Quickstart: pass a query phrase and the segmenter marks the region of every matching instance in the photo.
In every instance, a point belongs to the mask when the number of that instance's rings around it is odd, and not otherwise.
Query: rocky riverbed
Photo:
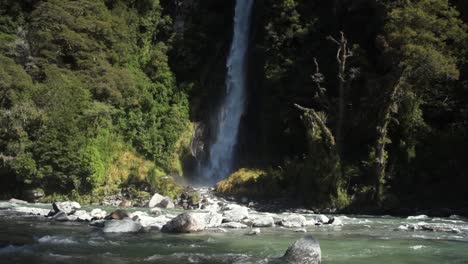
[[[9,260],[5,263],[60,263],[62,258],[68,263],[82,263],[84,258],[89,262],[103,263],[97,259],[89,260],[90,256],[99,252],[109,255],[105,260],[114,260],[119,263],[282,263],[287,248],[292,244],[298,247],[287,251],[304,254],[302,247],[319,248],[312,238],[300,239],[312,234],[321,242],[322,252],[308,257],[318,260],[322,256],[327,263],[373,263],[372,258],[388,258],[389,263],[407,263],[391,261],[399,258],[414,259],[413,263],[461,263],[468,258],[468,253],[461,249],[468,246],[468,219],[454,215],[447,218],[434,218],[422,215],[405,218],[340,215],[324,215],[305,210],[294,210],[274,213],[259,212],[248,206],[248,201],[241,205],[215,196],[208,190],[200,190],[201,202],[191,210],[186,210],[166,197],[155,194],[145,207],[86,206],[70,201],[49,204],[29,203],[20,200],[0,201],[0,259]],[[290,255],[291,263],[302,263],[297,261],[296,255]]]

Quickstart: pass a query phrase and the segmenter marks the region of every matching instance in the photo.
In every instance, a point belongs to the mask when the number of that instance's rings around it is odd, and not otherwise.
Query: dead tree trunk
[[[337,73],[338,81],[338,90],[339,94],[338,99],[338,110],[336,126],[336,139],[338,151],[341,154],[343,147],[343,124],[345,117],[345,87],[348,81],[347,79],[346,72],[347,62],[348,58],[353,56],[352,51],[348,47],[348,42],[343,32],[342,32],[339,40],[334,39],[334,38],[330,36],[327,38],[339,46],[337,51],[336,58],[338,65],[338,75]]]
[[[389,143],[388,134],[388,129],[392,119],[392,115],[398,104],[398,97],[406,81],[406,75],[402,74],[399,78],[396,84],[392,88],[382,107],[376,129],[377,139],[374,148],[374,157],[372,169],[373,169],[375,194],[375,199],[377,202],[381,202],[384,194],[384,187],[386,174],[387,160],[388,160],[386,148],[387,143]]]

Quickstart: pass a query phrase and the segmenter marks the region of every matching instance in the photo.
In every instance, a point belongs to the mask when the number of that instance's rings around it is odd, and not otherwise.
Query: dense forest
[[[300,205],[322,208],[329,207],[351,210],[445,207],[468,207],[468,154],[468,2],[461,0],[255,0],[248,70],[248,107],[242,119],[237,150],[237,171],[216,186],[220,193],[264,199],[286,198]],[[234,1],[203,0],[0,0],[0,196],[20,195],[23,191],[39,188],[45,192],[47,201],[65,197],[91,203],[124,190],[134,198],[157,192],[174,197],[196,177],[197,166],[204,161],[212,139],[213,117],[225,89],[226,61],[232,36]]]

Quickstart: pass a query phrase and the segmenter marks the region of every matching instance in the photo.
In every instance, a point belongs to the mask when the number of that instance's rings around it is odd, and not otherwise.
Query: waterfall
[[[246,88],[247,80],[246,76],[247,56],[249,42],[251,13],[254,0],[236,0],[234,23],[234,32],[229,56],[227,62],[226,90],[225,97],[219,110],[217,118],[216,138],[210,149],[208,162],[201,169],[201,177],[204,182],[212,183],[225,178],[232,172],[233,166],[234,151],[237,141],[240,121],[245,108],[246,100]]]

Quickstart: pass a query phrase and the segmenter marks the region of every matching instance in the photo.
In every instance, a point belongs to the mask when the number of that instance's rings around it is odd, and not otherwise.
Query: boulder
[[[146,214],[140,214],[142,215],[138,215],[137,223],[138,221],[144,228],[151,229],[161,230],[164,225],[172,219],[170,219],[163,215],[157,217],[153,217]]]
[[[175,208],[175,206],[173,202],[168,198],[157,193],[153,195],[148,204],[148,205],[150,208],[157,207],[169,209]]]
[[[127,218],[123,220],[110,220],[105,222],[104,225],[103,232],[108,233],[132,233],[137,232],[141,230],[142,226],[140,223],[135,222],[132,220],[128,218]]]
[[[214,212],[211,212],[204,214],[205,226],[207,228],[212,228],[221,226],[223,219],[223,218],[222,214]]]
[[[249,218],[250,221],[252,226],[255,227],[273,227],[275,224],[273,217],[269,215],[251,215]]]
[[[124,211],[126,210],[121,210],[120,209],[116,210],[104,218],[107,220],[123,220],[124,218],[128,218],[129,216],[128,212]]]
[[[67,214],[63,211],[59,211],[58,213],[57,211],[53,217],[52,215],[52,219],[56,221],[70,221],[70,219]]]
[[[93,217],[88,213],[84,210],[78,210],[72,215],[75,216],[76,216],[78,221],[91,221]]]
[[[94,219],[98,220],[103,219],[107,216],[107,212],[101,209],[97,208],[95,209],[93,209],[90,213],[91,217]]]
[[[305,217],[301,215],[297,214],[292,214],[285,217],[281,220],[281,226],[289,228],[299,228],[305,226],[307,221]]]
[[[340,217],[333,217],[329,220],[328,224],[335,226],[342,226],[344,225]]]
[[[74,213],[76,210],[81,208],[81,206],[79,203],[70,201],[65,201],[67,202],[54,202],[52,205],[53,208],[56,213],[57,213],[60,211],[62,211],[69,215]]]
[[[321,224],[325,224],[329,223],[330,219],[326,216],[322,214],[318,214],[320,215],[314,215],[313,218],[316,222],[316,223]]]
[[[120,202],[118,206],[121,207],[131,207],[132,205],[132,201],[128,200],[124,200]]]
[[[158,204],[160,205],[157,205],[158,207],[167,209],[171,209],[175,208],[175,205],[170,198],[166,197]]]
[[[241,229],[248,228],[248,226],[244,224],[236,222],[226,222],[228,223],[223,223],[221,226],[221,227],[226,228]]]
[[[321,251],[319,243],[313,236],[309,235],[301,239],[296,241],[293,245],[289,247],[285,254],[281,259],[282,263],[307,264],[321,264]]]
[[[199,214],[184,213],[177,216],[164,225],[161,231],[171,233],[189,233],[201,231],[205,229],[205,219]]]
[[[27,207],[14,207],[14,211],[31,215],[49,216],[50,210],[48,209],[39,208]]]
[[[223,214],[223,222],[239,222],[249,217],[248,208],[243,206],[232,204],[231,204],[225,207]]]

